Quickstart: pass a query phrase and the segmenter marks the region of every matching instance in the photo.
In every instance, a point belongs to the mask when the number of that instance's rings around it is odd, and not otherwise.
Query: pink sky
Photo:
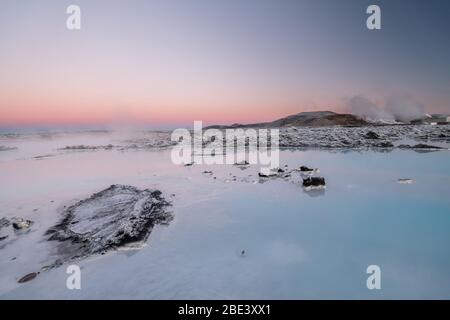
[[[378,33],[368,31],[364,22],[365,9],[360,1],[337,6],[335,2],[303,1],[281,4],[276,1],[202,1],[174,0],[170,5],[165,1],[138,2],[131,4],[121,1],[77,1],[82,9],[82,30],[69,32],[65,27],[66,7],[65,1],[7,1],[0,11],[0,126],[91,125],[121,124],[189,125],[195,120],[219,124],[267,121],[304,111],[317,110],[343,111],[345,98],[360,94],[380,105],[392,94],[405,94],[424,104],[428,112],[448,112],[450,107],[449,79],[447,71],[449,46],[445,45],[448,34],[430,21],[421,26],[423,33],[411,34],[408,22],[395,15],[398,30],[384,29]]]

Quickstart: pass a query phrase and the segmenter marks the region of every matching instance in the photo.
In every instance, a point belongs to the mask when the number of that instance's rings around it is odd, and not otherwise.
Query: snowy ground
[[[441,146],[450,143],[450,126],[410,125],[389,125],[387,126],[345,127],[305,128],[283,128],[280,133],[280,146],[287,147],[320,148],[327,148],[332,149],[337,148],[380,149],[399,146],[405,141],[412,140],[418,142],[428,142],[432,145]],[[375,134],[373,137],[371,133]]]

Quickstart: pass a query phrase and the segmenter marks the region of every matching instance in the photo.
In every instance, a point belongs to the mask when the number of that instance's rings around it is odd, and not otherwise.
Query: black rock
[[[303,186],[306,187],[320,187],[325,186],[325,179],[322,177],[310,177],[303,179]]]
[[[310,168],[309,168],[305,166],[301,166],[300,169],[301,172],[310,172],[315,170]]]
[[[24,276],[20,279],[19,278],[18,283],[24,283],[32,280],[35,279],[38,274],[39,273],[32,272],[34,273],[30,273]]]
[[[365,135],[365,138],[368,139],[379,139],[379,135],[376,133],[372,131],[368,131]]]

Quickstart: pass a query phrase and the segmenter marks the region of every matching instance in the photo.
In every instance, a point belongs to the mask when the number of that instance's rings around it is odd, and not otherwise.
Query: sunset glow
[[[19,4],[9,0],[3,3],[0,15],[0,39],[2,46],[0,53],[0,126],[93,125],[121,123],[167,126],[192,123],[196,118],[208,123],[225,123],[265,121],[308,110],[324,110],[345,111],[345,99],[355,95],[363,95],[381,104],[391,94],[407,94],[426,106],[427,112],[446,112],[450,109],[449,80],[441,66],[449,63],[449,48],[445,30],[438,30],[432,25],[417,25],[423,32],[413,35],[400,34],[389,24],[395,19],[397,29],[407,28],[410,22],[394,6],[384,21],[385,28],[379,32],[370,32],[365,28],[364,1],[347,1],[345,5],[313,1],[303,1],[277,6],[275,1],[230,1],[212,4],[208,1],[175,1],[176,5],[157,1],[137,1],[130,5],[121,1],[77,1],[83,12],[82,30],[70,31],[65,28],[65,1],[25,1]]]

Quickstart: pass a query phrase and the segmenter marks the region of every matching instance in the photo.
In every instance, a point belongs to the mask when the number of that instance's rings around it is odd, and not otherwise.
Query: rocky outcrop
[[[25,230],[30,228],[33,223],[33,221],[24,219],[22,218],[16,218],[12,223],[13,228],[16,230]]]
[[[303,187],[307,188],[316,189],[320,188],[324,188],[326,184],[325,183],[325,179],[322,177],[308,177],[304,179],[303,180]]]
[[[48,240],[60,242],[59,250],[60,258],[56,263],[100,253],[132,244],[142,244],[148,237],[154,225],[167,223],[172,220],[172,215],[167,211],[169,204],[164,198],[159,190],[140,190],[132,186],[120,185],[113,185],[108,188],[93,195],[88,199],[80,201],[66,209],[63,213],[64,217],[61,222],[46,232]]]
[[[285,169],[279,168],[272,168],[272,169],[261,172],[258,173],[259,178],[289,178],[293,172],[299,171],[297,169],[289,170],[286,167]]]
[[[449,145],[450,143],[450,129],[444,125],[440,126],[420,125],[388,125],[346,126],[340,126],[332,125],[324,127],[311,127],[297,126],[279,127],[279,147],[293,149],[347,149],[370,150],[385,152],[393,150],[404,139],[417,141],[417,146],[409,146],[403,145],[399,147],[406,147],[412,150],[444,150],[449,148],[443,148],[424,149],[422,145],[430,142],[438,142]],[[223,153],[228,152],[224,146]],[[226,145],[225,139],[222,146]],[[238,145],[243,144],[239,140]],[[245,145],[249,145],[246,141]]]

